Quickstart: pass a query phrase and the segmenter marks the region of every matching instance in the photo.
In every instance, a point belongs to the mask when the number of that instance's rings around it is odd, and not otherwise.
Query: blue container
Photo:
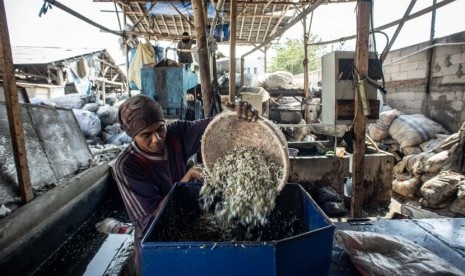
[[[229,241],[225,242],[206,240],[185,240],[185,237],[172,230],[184,227],[200,216],[201,212],[199,208],[198,199],[200,184],[191,184],[177,183],[170,192],[167,200],[142,241],[142,269],[143,275],[316,275],[329,275],[334,229],[334,225],[321,210],[307,192],[298,184],[287,184],[277,199],[276,207],[270,216],[270,223],[262,230],[261,241],[257,242],[243,241]]]
[[[184,120],[187,107],[187,90],[194,88],[197,84],[197,78],[195,74],[185,67],[157,67],[153,68],[149,67],[145,67],[141,69],[141,94],[148,96],[156,100],[161,106],[165,115],[176,117]]]

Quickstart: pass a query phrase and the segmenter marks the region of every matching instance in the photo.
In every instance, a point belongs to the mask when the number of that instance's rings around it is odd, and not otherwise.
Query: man
[[[191,64],[193,61],[192,53],[190,52],[182,52],[182,50],[189,50],[191,49],[192,45],[196,43],[196,41],[191,39],[188,32],[183,32],[181,41],[179,41],[177,45],[177,49],[180,49],[181,51],[178,52],[178,62],[180,63],[184,63]]]
[[[147,96],[138,95],[128,99],[119,107],[118,118],[122,129],[133,139],[133,143],[119,155],[112,169],[113,174],[116,181],[130,219],[135,225],[135,265],[136,274],[140,276],[141,260],[141,241],[154,218],[158,213],[168,193],[175,182],[188,182],[203,178],[198,168],[191,168],[186,173],[186,164],[189,157],[200,151],[201,138],[211,118],[194,121],[176,121],[166,125],[162,109],[159,104]],[[236,109],[239,117],[251,121],[256,121],[258,114],[248,103],[240,103],[236,106],[230,105]]]

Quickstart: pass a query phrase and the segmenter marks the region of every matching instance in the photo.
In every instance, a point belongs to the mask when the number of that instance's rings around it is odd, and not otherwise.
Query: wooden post
[[[236,74],[235,70],[236,66],[236,30],[237,8],[237,0],[231,0],[230,3],[230,64],[229,69],[230,67],[229,78],[229,102],[235,102],[236,92]],[[241,71],[241,87],[243,83],[242,72],[242,68]],[[241,60],[241,69],[242,67],[242,58]]]
[[[306,99],[310,97],[309,88],[308,69],[308,45],[307,22],[307,17],[303,17],[303,26],[304,42],[304,46],[303,44],[304,50],[303,70],[304,74],[304,94]]]
[[[24,203],[31,201],[33,197],[25,144],[23,128],[21,117],[14,71],[11,48],[7,22],[4,4],[4,1],[0,1],[0,72],[3,78],[5,98],[8,120],[13,152],[21,197]]]
[[[240,74],[241,74],[240,77],[240,86],[242,87],[244,86],[245,70],[245,61],[244,57],[241,57],[241,66],[240,71],[241,69]]]
[[[131,92],[129,84],[129,60],[129,48],[127,39],[127,35],[126,33],[123,37],[124,46],[124,50],[126,62],[126,77],[127,75],[126,84],[126,92],[127,92],[129,97],[131,97]],[[127,17],[126,10],[127,9],[125,5],[122,5],[123,13],[123,23],[124,27],[122,28],[126,28],[127,21]]]
[[[104,78],[102,81],[102,96],[103,106],[107,105],[106,104],[106,82]]]
[[[268,48],[265,44],[264,49],[264,73],[268,72],[267,71],[267,52]]]
[[[192,3],[194,11],[194,21],[195,29],[197,37],[198,53],[199,57],[200,76],[204,114],[208,114],[210,110],[212,101],[212,90],[210,70],[209,61],[208,50],[208,46],[206,36],[206,29],[204,16],[204,9],[202,4],[202,0],[193,0]]]
[[[351,203],[351,217],[356,218],[361,217],[364,200],[364,172],[365,150],[366,118],[363,112],[359,85],[364,85],[364,77],[368,75],[368,50],[370,18],[371,1],[360,0],[357,4],[357,30],[356,49],[355,64],[358,74],[358,79],[360,82],[356,88],[354,101],[355,106],[354,141],[353,140],[354,147],[352,168],[352,181],[353,185]]]
[[[426,75],[425,94],[425,98],[422,105],[422,112],[428,117],[432,116],[431,115],[430,103],[431,99],[431,88],[432,76],[433,72],[432,71],[434,56],[434,47],[431,47],[427,53],[427,70]],[[436,9],[433,9],[431,14],[430,39],[430,45],[434,45],[435,28],[436,16]],[[437,4],[437,0],[433,0],[433,6]]]

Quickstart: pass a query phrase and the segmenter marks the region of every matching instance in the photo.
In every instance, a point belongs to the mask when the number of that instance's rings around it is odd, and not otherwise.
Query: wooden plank
[[[23,127],[20,115],[20,110],[13,64],[11,47],[5,10],[4,1],[0,1],[0,66],[2,69],[2,74],[6,106],[13,152],[21,197],[23,202],[26,203],[32,200],[33,196],[30,176],[24,137]]]
[[[363,191],[364,181],[365,141],[366,129],[366,118],[363,112],[361,98],[356,88],[355,95],[355,111],[354,136],[353,141],[354,147],[352,169],[352,181],[351,214],[352,219],[362,217],[362,209],[364,201],[364,189]],[[370,26],[370,21],[371,1],[358,1],[357,6],[357,35],[356,48],[355,65],[357,69],[358,79],[361,82],[368,74],[368,50]]]
[[[237,7],[236,0],[231,0],[230,5],[231,20],[230,27],[230,58],[229,69],[230,67],[229,74],[229,101],[233,103],[235,102],[236,92],[236,31],[237,11]],[[249,36],[250,38],[250,33]]]
[[[151,4],[151,5],[144,13],[140,6],[139,4],[138,6],[139,12],[136,14],[142,14],[142,15],[137,21],[134,25],[134,28],[136,28],[142,20],[143,19],[145,19],[147,23],[147,16],[155,5],[156,5],[157,1],[153,1]],[[145,28],[144,29],[146,32]],[[127,14],[129,14],[128,12]]]
[[[354,120],[355,108],[354,100],[337,100],[336,103],[336,115],[335,113],[336,120]],[[379,118],[379,100],[369,100],[370,110],[371,114],[366,117],[371,120],[375,120]]]

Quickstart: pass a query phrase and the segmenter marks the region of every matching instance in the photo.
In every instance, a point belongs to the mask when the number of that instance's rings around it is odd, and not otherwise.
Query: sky
[[[39,17],[39,12],[44,2],[40,0],[4,0],[11,43],[14,46],[49,46],[72,47],[105,48],[119,64],[125,61],[120,46],[119,38],[112,34],[106,33],[55,7],[48,10],[46,14]],[[328,4],[318,7],[314,12],[311,28],[311,34],[316,36],[323,41],[336,39],[355,34],[356,30],[356,21],[355,2],[348,3]],[[102,12],[102,10],[114,10],[114,3],[98,3],[91,0],[62,0],[58,1],[90,19],[112,30],[119,30],[118,20],[114,12]],[[465,10],[465,0],[457,0],[437,10],[436,20],[435,37],[442,37],[456,32],[465,31],[465,21],[463,17]],[[429,40],[430,32],[431,13],[406,22],[392,49],[397,49]],[[401,18],[409,4],[410,0],[374,0],[373,20],[376,27]],[[281,38],[280,42],[284,42],[288,37],[296,38],[296,34],[303,33],[302,24],[298,23]],[[413,9],[413,13],[431,5],[434,0],[418,0]],[[381,50],[386,44],[386,39],[381,35],[376,35],[376,40]],[[251,49],[246,47],[237,47],[236,58]],[[353,50],[353,40],[345,42],[343,46],[345,50]],[[220,46],[220,51],[229,56],[229,50],[224,46]],[[384,31],[390,36],[393,34],[396,28],[393,27]],[[260,51],[256,51],[255,57],[263,55]],[[162,46],[170,45],[163,42]],[[338,47],[337,43],[332,47]],[[307,22],[311,21],[309,16]],[[269,56],[273,55],[272,50]]]

